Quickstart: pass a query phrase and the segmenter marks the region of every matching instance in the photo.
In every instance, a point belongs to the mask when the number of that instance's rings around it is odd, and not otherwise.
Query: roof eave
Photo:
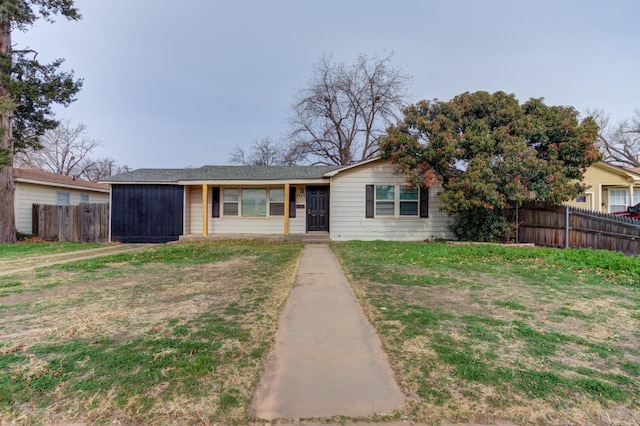
[[[52,182],[34,179],[25,178],[17,177],[19,178],[14,178],[14,182],[26,183],[38,185],[55,187],[73,189],[85,191],[90,191],[107,193],[111,192],[109,188],[98,188],[80,185],[75,185],[63,183]]]
[[[344,166],[326,173],[322,176],[328,177],[332,177],[342,172],[355,168],[366,165],[367,164],[378,161],[386,161],[379,158],[375,158],[371,159],[365,160],[349,165]]]
[[[286,184],[297,185],[309,184],[307,185],[320,184],[326,184],[330,182],[330,178],[301,178],[299,179],[253,179],[249,180],[229,179],[212,179],[190,180],[182,180],[178,182],[178,184],[187,186],[188,185],[206,185],[233,186],[253,185],[251,186],[260,185],[282,185]]]

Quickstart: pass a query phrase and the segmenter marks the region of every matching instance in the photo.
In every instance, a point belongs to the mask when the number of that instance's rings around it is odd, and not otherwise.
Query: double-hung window
[[[609,189],[609,212],[614,212],[623,211],[627,209],[628,203],[627,190],[619,190]]]
[[[395,186],[375,186],[375,212],[376,216],[395,216]]]
[[[371,218],[377,217],[400,218],[420,217],[424,218],[428,217],[428,188],[415,189],[400,185],[366,185],[366,217]]]
[[[247,217],[251,218],[273,216],[284,216],[284,210],[285,192],[283,188],[222,188],[213,188],[213,217]],[[222,215],[220,215],[220,201],[222,204]]]
[[[418,189],[413,189],[406,187],[400,187],[399,200],[399,216],[413,216],[417,217],[419,214],[419,194]]]

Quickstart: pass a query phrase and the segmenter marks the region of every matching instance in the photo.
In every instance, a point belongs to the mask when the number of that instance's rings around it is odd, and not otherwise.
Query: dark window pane
[[[284,214],[284,203],[276,203],[272,202],[269,206],[270,206],[269,211],[270,216],[283,216]]]
[[[401,201],[400,204],[400,215],[403,216],[418,216],[418,202]]]

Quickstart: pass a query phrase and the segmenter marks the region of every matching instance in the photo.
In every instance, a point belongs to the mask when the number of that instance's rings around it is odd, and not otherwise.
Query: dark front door
[[[329,187],[307,187],[307,231],[329,231]]]

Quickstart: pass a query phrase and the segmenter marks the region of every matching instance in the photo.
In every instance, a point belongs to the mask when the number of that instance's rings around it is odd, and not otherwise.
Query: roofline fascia
[[[60,183],[31,179],[23,178],[14,178],[14,182],[26,183],[47,186],[57,187],[70,189],[74,189],[88,191],[100,192],[105,193],[109,193],[111,189],[105,188],[97,188],[78,185],[75,185]]]
[[[138,185],[146,185],[150,184],[159,185],[181,185],[180,183],[173,181],[175,182],[164,182],[144,181],[102,181],[100,182],[105,184],[112,185],[125,184]]]
[[[626,176],[627,180],[636,182],[640,180],[640,174],[633,172],[621,167],[602,161],[593,164],[613,172]]]
[[[236,185],[234,186],[253,185],[257,186],[262,185],[279,185],[290,184],[294,185],[299,184],[329,184],[331,179],[325,178],[321,178],[319,179],[274,179],[266,180],[267,179],[250,180],[182,180],[177,183],[181,185],[202,185],[229,186]]]
[[[322,176],[328,177],[332,177],[336,175],[341,172],[348,170],[368,164],[373,162],[380,161],[386,161],[382,159],[377,157],[377,158],[370,159],[349,165],[344,166],[326,173]]]

